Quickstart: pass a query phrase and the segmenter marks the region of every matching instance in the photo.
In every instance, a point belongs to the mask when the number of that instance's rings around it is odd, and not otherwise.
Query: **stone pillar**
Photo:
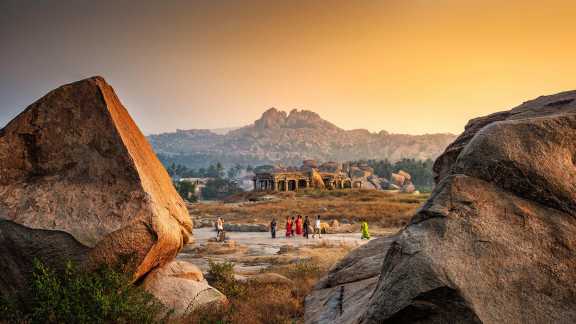
[[[299,179],[295,180],[295,191],[298,191],[299,189],[299,180],[297,180]]]
[[[257,188],[257,183],[256,179],[253,179],[253,191],[258,191]]]
[[[277,183],[276,179],[273,180],[273,185],[274,191],[278,191],[278,181]]]

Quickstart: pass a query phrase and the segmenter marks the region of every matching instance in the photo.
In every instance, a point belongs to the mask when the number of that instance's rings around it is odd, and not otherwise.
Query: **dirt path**
[[[268,232],[227,232],[227,238],[235,243],[227,245],[220,243],[209,242],[209,239],[216,237],[213,228],[194,229],[194,236],[195,242],[186,246],[177,258],[183,260],[189,261],[199,266],[205,273],[208,269],[208,260],[221,261],[230,261],[235,263],[235,272],[241,275],[249,275],[275,264],[292,262],[296,259],[300,259],[310,257],[314,250],[322,249],[324,253],[328,252],[332,249],[352,249],[369,242],[360,238],[360,233],[326,234],[319,239],[297,237],[289,239],[282,237],[273,240]],[[394,233],[394,229],[390,229],[385,235]]]

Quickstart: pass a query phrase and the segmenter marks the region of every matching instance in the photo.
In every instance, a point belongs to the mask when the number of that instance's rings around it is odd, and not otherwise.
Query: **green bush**
[[[79,270],[72,263],[68,263],[63,271],[58,272],[35,260],[31,284],[24,296],[29,296],[27,301],[22,305],[5,301],[0,303],[0,321],[16,323],[155,323],[163,321],[160,316],[167,313],[162,304],[151,295],[139,287],[134,286],[131,282],[131,275],[105,266],[90,272]]]
[[[218,290],[228,297],[237,297],[242,296],[245,292],[245,287],[239,282],[235,279],[234,272],[234,264],[228,261],[219,263],[209,260],[209,269],[207,277],[211,285]]]

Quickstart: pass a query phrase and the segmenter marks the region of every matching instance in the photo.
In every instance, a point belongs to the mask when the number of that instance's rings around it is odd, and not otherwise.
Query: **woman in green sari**
[[[369,240],[370,238],[369,230],[368,229],[368,225],[366,221],[363,221],[361,224],[361,230],[362,234],[361,239],[365,239]]]

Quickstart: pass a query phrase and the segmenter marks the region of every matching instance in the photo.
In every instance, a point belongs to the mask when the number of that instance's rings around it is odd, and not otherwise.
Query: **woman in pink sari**
[[[288,239],[291,235],[292,231],[292,225],[293,225],[291,220],[290,217],[287,217],[286,220],[286,236]]]

